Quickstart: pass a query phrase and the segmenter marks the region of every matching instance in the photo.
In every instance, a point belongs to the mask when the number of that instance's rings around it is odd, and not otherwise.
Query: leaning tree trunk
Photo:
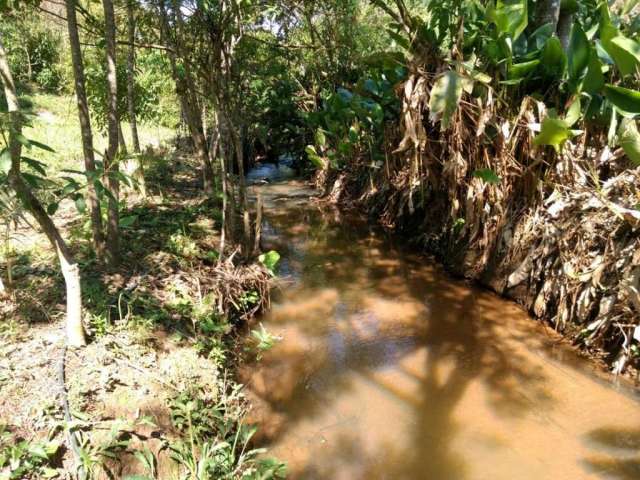
[[[135,79],[135,49],[134,45],[135,39],[135,28],[134,5],[132,0],[127,1],[128,38],[129,44],[127,60],[127,102],[130,125],[132,137],[133,153],[140,153],[140,145],[137,127],[137,122],[135,112],[134,77]]]
[[[107,101],[108,145],[105,155],[105,171],[107,175],[107,183],[111,194],[108,205],[107,244],[107,266],[114,267],[119,263],[119,183],[117,175],[119,169],[116,157],[119,145],[119,137],[118,133],[119,125],[117,106],[116,48],[115,23],[114,9],[112,0],[103,0],[103,5],[105,20],[106,57],[107,67]]]
[[[92,132],[85,85],[85,77],[76,16],[76,0],[66,0],[67,21],[74,77],[75,90],[77,102],[85,168],[88,178],[87,194],[91,220],[93,243],[98,260],[104,258],[105,248],[100,205],[94,184],[96,177],[96,171]]]
[[[55,249],[59,260],[66,286],[67,308],[66,328],[67,334],[67,341],[70,346],[82,346],[86,344],[82,320],[82,309],[81,288],[79,266],[74,260],[69,249],[52,220],[31,190],[30,186],[24,181],[20,171],[22,145],[18,138],[22,136],[22,117],[19,111],[18,101],[14,82],[9,67],[3,44],[0,38],[0,75],[4,90],[11,122],[9,137],[9,149],[11,164],[8,176],[9,183],[26,209],[35,219]]]

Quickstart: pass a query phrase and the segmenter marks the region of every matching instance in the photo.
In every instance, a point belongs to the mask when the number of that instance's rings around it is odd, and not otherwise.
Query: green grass
[[[25,129],[24,134],[28,139],[35,140],[51,147],[55,153],[45,151],[34,148],[24,154],[47,164],[48,175],[55,175],[63,169],[82,169],[83,163],[81,137],[75,95],[62,96],[40,93],[35,93],[28,98],[33,104],[33,110],[37,115],[32,122],[32,126]],[[170,140],[176,134],[172,129],[162,126],[142,124],[138,126],[140,141],[142,149],[148,144],[161,144]],[[98,152],[103,152],[107,144],[107,139],[105,133],[98,130],[97,125],[93,121],[94,149]],[[128,149],[131,150],[131,134],[129,124],[123,122],[122,127]]]

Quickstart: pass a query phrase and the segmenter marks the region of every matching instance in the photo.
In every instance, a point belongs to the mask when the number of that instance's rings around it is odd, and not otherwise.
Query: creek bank
[[[429,120],[428,94],[434,78],[418,69],[397,90],[402,102],[400,126],[390,126],[384,136],[387,153],[384,163],[374,169],[365,151],[340,170],[327,168],[318,171],[315,180],[327,201],[365,211],[385,227],[414,239],[421,247],[434,254],[454,273],[478,282],[523,305],[536,318],[543,319],[592,356],[604,359],[614,373],[637,372],[640,350],[640,168],[631,166],[620,151],[609,151],[604,132],[595,131],[567,142],[561,155],[549,147],[537,147],[532,143],[535,133],[529,126],[542,121],[546,112],[542,103],[526,96],[518,109],[498,108],[495,101],[479,106],[466,93],[447,130]]]
[[[520,479],[560,478],[605,479],[619,468],[633,477],[638,465],[635,424],[640,421],[637,392],[577,356],[554,330],[532,319],[515,303],[447,274],[440,264],[425,257],[398,235],[387,234],[358,211],[353,214],[312,199],[314,192],[303,181],[269,182],[253,188],[265,202],[263,247],[280,252],[279,281],[271,307],[260,321],[278,340],[259,362],[244,364],[240,376],[253,407],[249,418],[260,424],[260,444],[287,463],[292,479],[458,479],[511,479],[517,471]],[[614,450],[606,445],[627,441],[628,451]]]
[[[467,235],[437,211],[448,211],[457,199],[448,197],[446,192],[438,191],[429,193],[429,199],[436,207],[425,209],[418,207],[410,214],[408,210],[389,223],[390,203],[403,194],[401,189],[371,194],[357,177],[362,173],[356,170],[337,175],[322,181],[323,199],[344,208],[366,213],[383,227],[409,239],[412,244],[434,256],[453,274],[473,281],[523,306],[533,317],[546,321],[588,356],[602,362],[616,374],[625,371],[638,381],[638,352],[631,342],[638,341],[637,319],[639,310],[640,248],[637,231],[605,204],[618,201],[627,192],[629,197],[639,194],[633,185],[640,185],[640,176],[636,170],[612,180],[604,191],[604,200],[595,199],[591,188],[572,193],[554,194],[538,205],[501,218],[483,219],[465,225]],[[478,236],[484,220],[497,230],[488,235]],[[462,198],[471,196],[471,189],[460,194]]]
[[[190,462],[206,461],[206,443],[237,459],[233,463],[210,460],[212,478],[236,478],[247,472],[272,472],[273,478],[283,473],[280,464],[266,465],[249,446],[251,435],[243,423],[250,404],[233,376],[241,355],[251,355],[239,350],[239,338],[252,316],[268,306],[271,275],[261,263],[242,264],[230,249],[222,263],[217,262],[220,239],[220,202],[207,199],[197,181],[196,169],[189,153],[161,150],[147,154],[147,199],[129,191],[123,217],[129,223],[122,229],[123,261],[118,270],[106,273],[95,260],[83,230],[84,219],[71,208],[61,208],[55,219],[67,236],[74,238],[73,247],[81,263],[86,324],[91,340],[82,350],[67,349],[64,365],[69,402],[83,461],[67,449],[61,405],[62,396],[57,370],[64,353],[64,306],[57,303],[64,288],[59,272],[49,267],[52,257],[44,236],[29,232],[29,242],[15,244],[17,260],[13,266],[13,290],[0,301],[0,478],[41,478],[45,473],[61,475],[82,466],[89,478],[178,478]],[[31,453],[44,446],[51,455],[36,460]],[[185,447],[192,436],[198,444],[197,452]],[[192,415],[193,429],[184,423],[185,412]],[[17,238],[28,235],[26,228]]]

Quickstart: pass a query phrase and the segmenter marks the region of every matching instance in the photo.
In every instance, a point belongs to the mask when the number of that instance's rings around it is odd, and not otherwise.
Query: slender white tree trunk
[[[3,85],[12,127],[9,136],[9,150],[11,158],[11,165],[8,175],[9,182],[27,211],[33,216],[55,249],[57,253],[63,275],[65,280],[67,296],[67,311],[66,321],[67,341],[70,346],[82,346],[86,344],[82,320],[82,307],[81,288],[79,268],[56,226],[28,185],[23,179],[20,170],[22,143],[17,139],[22,133],[22,117],[19,108],[15,86],[1,38],[0,39],[0,77]]]

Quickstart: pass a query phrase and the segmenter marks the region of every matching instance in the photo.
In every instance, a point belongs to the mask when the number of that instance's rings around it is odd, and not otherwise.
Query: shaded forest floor
[[[247,406],[242,393],[227,372],[243,352],[237,347],[236,330],[268,303],[269,273],[260,264],[236,265],[228,261],[217,263],[220,225],[220,199],[205,199],[196,179],[197,169],[188,157],[160,150],[149,154],[147,172],[149,196],[145,199],[131,191],[122,215],[122,265],[116,272],[103,272],[92,252],[86,223],[69,204],[61,207],[55,220],[70,239],[82,271],[85,318],[90,337],[88,347],[66,353],[66,382],[73,422],[64,422],[61,398],[60,366],[64,356],[64,282],[44,238],[26,230],[18,232],[19,245],[12,265],[13,283],[10,294],[2,300],[0,328],[0,456],[16,456],[23,465],[34,465],[24,477],[35,478],[61,471],[72,472],[81,464],[91,478],[144,474],[151,478],[175,478],[188,461],[188,448],[180,460],[171,460],[186,434],[222,442],[235,438],[226,448],[245,448],[251,433],[241,426]],[[74,430],[80,444],[80,459],[71,454],[64,429]],[[223,468],[240,471],[253,468],[250,455]],[[199,427],[195,418],[185,423],[186,414],[196,416],[203,422]],[[46,454],[33,456],[34,445]]]

